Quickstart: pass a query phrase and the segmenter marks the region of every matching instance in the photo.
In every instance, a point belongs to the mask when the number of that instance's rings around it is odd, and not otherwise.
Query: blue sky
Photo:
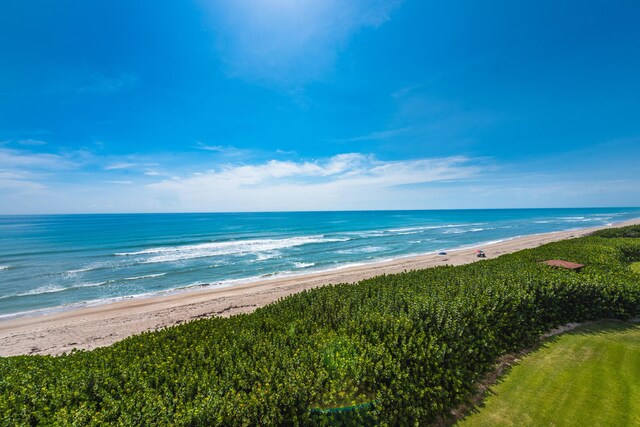
[[[640,4],[636,1],[506,1],[342,0],[126,1],[9,1],[0,4],[0,213],[48,213],[477,208],[510,207],[640,206]]]

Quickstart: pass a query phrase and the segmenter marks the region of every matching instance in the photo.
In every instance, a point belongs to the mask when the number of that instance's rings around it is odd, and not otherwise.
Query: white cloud
[[[253,165],[227,165],[219,169],[161,181],[145,187],[157,197],[164,199],[171,198],[172,202],[186,210],[203,210],[218,211],[251,210],[341,209],[374,208],[395,193],[404,193],[403,185],[421,185],[443,181],[466,179],[476,176],[482,170],[471,159],[460,157],[398,161],[381,161],[370,155],[348,153],[334,156],[325,160],[296,162],[273,160]]]
[[[561,171],[539,173],[543,168],[523,169],[521,165],[497,165],[490,159],[459,156],[384,161],[371,154],[345,153],[326,158],[302,160],[271,160],[248,163],[211,164],[209,156],[157,155],[153,157],[119,156],[101,156],[79,151],[59,154],[37,153],[0,147],[0,213],[134,212],[239,211],[398,209],[410,209],[638,205],[640,194],[637,176],[624,171],[637,167],[630,160],[627,166],[595,174],[591,167],[569,173]],[[120,166],[106,171],[104,165]]]

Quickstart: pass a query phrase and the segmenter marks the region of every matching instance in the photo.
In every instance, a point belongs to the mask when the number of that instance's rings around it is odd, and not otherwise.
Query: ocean
[[[640,208],[587,208],[581,209],[528,209],[472,210],[323,212],[139,214],[4,216],[0,216],[0,320],[9,318],[103,303],[121,299],[169,293],[203,286],[220,287],[261,279],[336,269],[452,249],[487,244],[526,235],[604,225],[640,217]]]

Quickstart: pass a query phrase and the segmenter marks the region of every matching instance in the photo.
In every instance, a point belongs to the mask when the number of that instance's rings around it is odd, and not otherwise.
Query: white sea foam
[[[260,239],[217,242],[169,247],[164,247],[152,248],[134,252],[116,253],[117,256],[141,256],[141,263],[152,263],[169,262],[225,255],[238,255],[257,254],[304,245],[317,243],[340,242],[346,240],[341,238],[328,238],[324,236],[302,236],[284,239]]]
[[[335,253],[348,255],[350,254],[373,253],[385,250],[385,248],[384,247],[376,246],[365,246],[367,247],[354,248],[335,251],[337,252]]]
[[[443,234],[462,234],[467,232],[468,230],[457,229],[456,227],[456,229],[452,229],[444,231],[443,230]]]
[[[84,268],[83,268],[71,270],[66,271],[66,273],[71,274],[76,274],[78,273],[90,271],[95,269],[95,267],[86,267]]]
[[[0,270],[7,270],[11,267],[10,266],[6,265],[0,265]]]
[[[343,233],[350,236],[355,236],[361,238],[378,237],[383,236],[387,234],[384,230],[370,230],[368,231],[363,231],[347,232]],[[344,241],[352,240],[348,238]]]
[[[300,262],[294,262],[293,264],[295,268],[299,268],[300,269],[314,266],[316,264],[312,262],[308,263]]]
[[[562,217],[554,218],[554,220],[549,220],[533,221],[536,223],[566,223],[587,222],[602,222],[607,221],[612,219],[612,216],[585,217],[577,216],[575,217]]]
[[[271,251],[273,252],[259,253],[254,261],[258,262],[263,261],[279,257],[282,253],[275,251]]]
[[[461,228],[453,228],[443,231],[442,234],[462,234],[472,232],[472,233],[479,232],[487,230],[491,230],[495,228],[488,227],[490,228],[480,228],[476,227],[476,228],[465,229]]]
[[[446,229],[460,227],[485,225],[485,223],[466,223],[464,224],[450,224],[427,226],[404,227],[400,228],[394,228],[382,230],[375,230],[352,232],[344,233],[348,235],[354,235],[362,238],[387,236],[408,235],[423,233],[430,230]]]
[[[486,225],[486,223],[463,223],[461,224],[448,224],[429,226],[421,226],[400,228],[396,228],[387,230],[388,232],[400,234],[407,234],[423,232],[428,230],[456,228],[470,226],[479,226]]]
[[[111,267],[113,266],[108,263],[104,262],[93,262],[95,263],[88,264],[83,266],[83,267],[76,269],[68,270],[63,273],[66,275],[75,275],[79,273],[82,273]]]
[[[84,288],[87,287],[96,287],[104,285],[109,283],[112,281],[105,281],[101,282],[89,282],[77,284],[72,286],[66,289]]]
[[[54,293],[64,291],[68,288],[54,285],[47,285],[24,292],[15,294],[10,296],[14,296],[18,297],[21,296],[36,295]]]
[[[386,230],[389,232],[394,233],[417,232],[423,232],[421,231],[436,229],[454,227],[458,225],[440,225],[438,226],[425,226],[413,227],[397,228]]]
[[[144,279],[159,277],[166,275],[166,273],[158,273],[156,274],[151,274],[139,276],[129,277],[122,279],[123,280],[128,281]]]
[[[74,289],[90,287],[94,287],[101,286],[105,284],[109,283],[109,281],[104,281],[102,282],[90,282],[82,283],[67,287],[56,285],[48,285],[40,287],[23,292],[4,296],[0,297],[0,299],[4,299],[12,297],[32,296],[46,294],[62,292]]]

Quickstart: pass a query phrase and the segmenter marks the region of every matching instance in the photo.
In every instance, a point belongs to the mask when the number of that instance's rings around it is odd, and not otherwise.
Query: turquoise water
[[[203,286],[228,286],[261,278],[307,273],[498,241],[524,235],[602,225],[640,217],[640,208],[603,208],[596,209],[466,210],[343,212],[253,213],[216,214],[159,214],[0,216],[0,319],[25,314],[100,303],[130,297],[150,295]]]

